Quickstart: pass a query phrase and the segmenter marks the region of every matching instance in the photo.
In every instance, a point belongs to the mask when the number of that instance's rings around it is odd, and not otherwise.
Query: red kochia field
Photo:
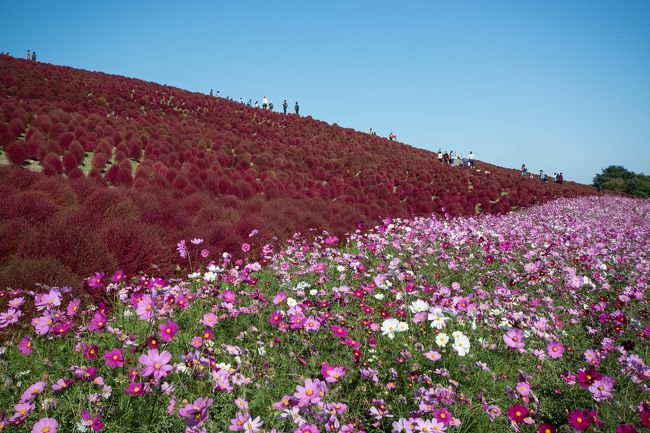
[[[132,275],[142,271],[171,272],[177,264],[173,246],[178,238],[201,237],[211,252],[236,251],[254,229],[259,231],[257,248],[276,237],[281,240],[298,231],[307,234],[313,228],[340,235],[362,224],[374,225],[383,217],[427,216],[431,213],[457,215],[500,213],[561,197],[589,194],[592,188],[572,183],[557,185],[521,178],[517,172],[477,162],[478,171],[442,166],[430,152],[306,117],[288,116],[250,108],[219,98],[137,80],[0,56],[0,161],[5,161],[0,170],[0,286],[26,287],[38,283],[73,285],[99,268],[108,272],[119,268]]]

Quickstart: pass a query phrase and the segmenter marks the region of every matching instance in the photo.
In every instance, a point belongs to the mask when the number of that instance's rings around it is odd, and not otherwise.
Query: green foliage
[[[628,170],[621,166],[610,166],[603,169],[601,173],[594,176],[592,185],[599,189],[603,189],[645,198],[650,198],[650,176],[640,173],[635,173]]]

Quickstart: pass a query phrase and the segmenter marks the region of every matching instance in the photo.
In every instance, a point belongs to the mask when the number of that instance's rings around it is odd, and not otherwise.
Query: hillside
[[[594,193],[592,188],[568,182],[560,185],[520,177],[519,173],[477,161],[477,171],[441,165],[431,152],[305,117],[272,113],[218,98],[143,81],[0,56],[0,159],[6,163],[0,168],[0,286],[30,286],[37,282],[72,285],[97,270],[121,269],[129,273],[151,272],[153,263],[160,268],[156,272],[171,273],[176,265],[175,246],[178,239],[201,237],[212,258],[224,251],[241,254],[241,243],[251,243],[255,252],[274,237],[282,240],[297,231],[326,230],[339,236],[361,225],[374,225],[382,217],[422,216],[431,214],[472,215],[478,212],[500,213],[557,198]],[[254,229],[260,234],[248,237]]]

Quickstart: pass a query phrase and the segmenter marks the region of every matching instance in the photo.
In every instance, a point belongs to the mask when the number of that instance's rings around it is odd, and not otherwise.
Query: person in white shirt
[[[268,101],[265,95],[262,100],[262,108],[265,109],[266,109],[268,105]]]
[[[475,157],[472,151],[471,150],[468,156],[469,164],[470,168],[474,168],[474,163]]]

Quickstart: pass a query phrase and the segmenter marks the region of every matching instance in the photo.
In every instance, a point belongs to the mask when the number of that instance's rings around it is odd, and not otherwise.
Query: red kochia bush
[[[16,141],[8,145],[7,150],[7,157],[13,164],[20,165],[24,162],[27,157],[27,149],[25,144],[20,142]]]

